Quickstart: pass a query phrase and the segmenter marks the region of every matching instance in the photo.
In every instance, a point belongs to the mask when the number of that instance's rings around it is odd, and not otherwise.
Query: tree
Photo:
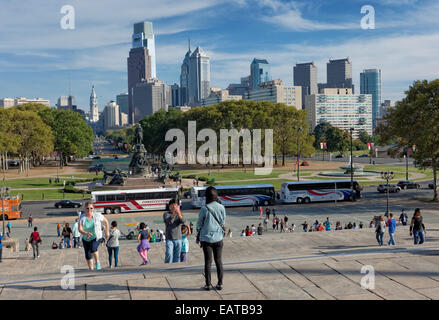
[[[313,133],[315,138],[314,143],[313,145],[315,149],[320,149],[320,143],[325,142],[327,142],[327,131],[333,126],[328,122],[324,121],[324,122],[319,123],[314,129]]]
[[[14,124],[12,120],[12,116],[13,108],[5,109],[1,108],[0,111],[0,159],[1,167],[4,174],[8,167],[8,154],[17,154],[22,141],[21,136],[14,132]]]
[[[350,149],[350,137],[348,132],[340,129],[336,127],[330,126],[326,131],[327,145],[327,149],[331,152],[338,151],[341,153],[346,150]]]
[[[426,80],[414,82],[405,93],[406,97],[396,104],[395,109],[390,109],[388,114],[384,118],[386,124],[382,124],[376,129],[380,136],[380,143],[387,143],[391,140],[396,141],[397,148],[404,149],[405,147],[415,145],[416,149],[412,156],[415,160],[416,164],[423,168],[431,165],[433,172],[433,181],[435,187],[437,184],[437,172],[439,161],[439,79],[429,82]],[[434,201],[438,200],[437,188],[434,188]]]
[[[55,110],[52,126],[55,142],[55,149],[59,153],[60,161],[60,166],[62,167],[66,165],[70,156],[83,157],[89,154],[92,150],[93,138],[94,140],[93,132],[90,126],[88,126],[79,113],[74,112],[70,110]]]

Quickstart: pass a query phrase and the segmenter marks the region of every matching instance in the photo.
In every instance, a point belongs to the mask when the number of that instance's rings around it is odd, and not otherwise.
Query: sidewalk
[[[4,253],[0,277],[0,299],[179,299],[298,299],[302,300],[319,299],[439,299],[439,225],[432,225],[428,230],[426,243],[415,247],[406,227],[398,227],[396,235],[397,246],[377,246],[373,229],[302,233],[268,234],[260,236],[229,238],[224,240],[223,260],[225,272],[223,291],[206,291],[201,288],[204,284],[202,251],[194,242],[194,236],[190,240],[189,263],[163,264],[165,243],[153,243],[149,253],[150,265],[139,266],[141,261],[134,245],[123,245],[120,249],[120,268],[108,269],[106,248],[101,247],[100,251],[102,270],[92,272],[87,269],[83,249],[43,250],[40,259],[32,260],[32,252]],[[75,290],[65,290],[61,289],[61,280],[64,275],[60,270],[65,264],[75,268]],[[361,280],[366,274],[361,273],[362,266],[373,266],[375,274],[375,288],[366,290],[361,287]],[[212,284],[216,284],[216,270],[212,266]]]

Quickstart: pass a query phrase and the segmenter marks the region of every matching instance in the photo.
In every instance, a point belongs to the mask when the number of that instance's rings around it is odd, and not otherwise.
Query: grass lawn
[[[273,170],[271,174],[265,175],[255,175],[253,169],[249,169],[245,172],[242,169],[238,170],[230,171],[212,170],[208,175],[208,172],[201,172],[191,171],[187,173],[183,171],[179,173],[183,176],[188,175],[197,175],[200,177],[205,177],[211,179],[213,178],[217,182],[228,180],[241,180],[264,179],[276,178],[280,176],[278,175],[289,173],[296,174],[291,170]],[[312,172],[301,172],[301,176],[308,176],[312,174]]]
[[[63,180],[70,181],[72,176],[63,175],[59,175],[60,183],[56,184],[54,182],[55,175],[52,179],[52,184],[49,183],[49,178],[30,178],[14,179],[10,179],[5,181],[5,185],[13,189],[32,188],[40,188],[63,187]],[[101,178],[103,177],[103,173],[99,173],[97,176],[95,173],[88,173],[84,174],[80,174],[74,175],[74,180],[81,179],[86,179],[89,181],[96,177]],[[3,185],[3,183],[0,184]]]
[[[16,195],[18,194],[23,195],[21,199],[25,201],[34,200],[43,200],[42,195],[44,192],[44,200],[62,200],[63,196],[62,189],[56,190],[22,190],[24,191],[16,190],[12,190],[11,195]],[[72,193],[65,193],[65,199],[83,199],[84,197],[82,194]],[[89,198],[91,196],[85,193],[85,198]]]

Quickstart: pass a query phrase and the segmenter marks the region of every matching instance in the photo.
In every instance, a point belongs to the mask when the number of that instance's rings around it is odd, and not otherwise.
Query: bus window
[[[105,196],[104,195],[101,195],[97,196],[97,201],[100,202],[104,202],[105,200]]]
[[[114,194],[112,195],[106,195],[106,201],[115,201],[115,195]]]
[[[205,197],[205,190],[199,190],[198,193],[198,197]],[[218,195],[222,195],[220,194],[222,190],[218,190]]]
[[[135,200],[142,200],[146,199],[146,194],[144,193],[136,193],[135,196]]]
[[[116,200],[119,201],[125,201],[125,195],[123,194],[117,194],[116,196]]]
[[[135,200],[135,194],[133,193],[130,193],[126,194],[126,200],[131,201],[131,200]]]

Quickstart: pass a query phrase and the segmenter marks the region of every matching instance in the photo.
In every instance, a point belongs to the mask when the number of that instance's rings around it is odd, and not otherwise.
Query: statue
[[[149,165],[147,159],[146,150],[142,142],[143,140],[143,130],[140,124],[138,124],[135,130],[135,138],[136,144],[133,148],[133,155],[131,159],[129,166],[130,171],[134,174],[140,174],[149,173]]]
[[[104,179],[106,184],[115,185],[124,185],[127,175],[124,173],[119,169],[115,168],[112,172],[106,171],[104,171]]]

